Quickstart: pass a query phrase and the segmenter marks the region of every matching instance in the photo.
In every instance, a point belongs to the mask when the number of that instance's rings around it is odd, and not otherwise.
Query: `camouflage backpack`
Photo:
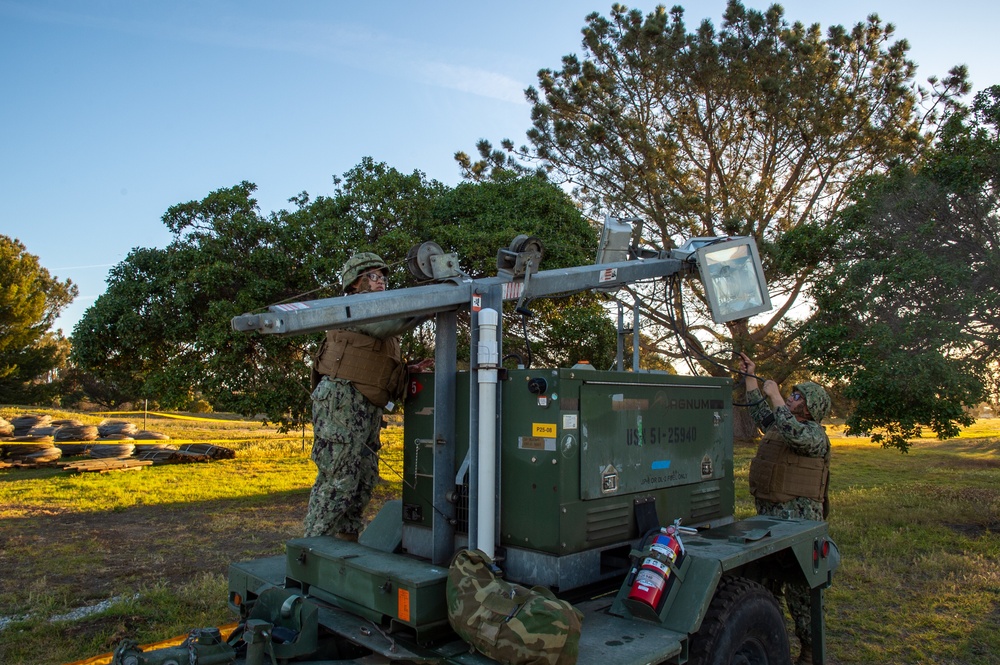
[[[448,621],[457,634],[486,656],[506,665],[572,665],[576,663],[583,614],[567,602],[557,599],[548,588],[537,586],[530,589],[498,579],[495,575],[492,560],[479,550],[461,550],[455,556],[450,566],[447,584]]]

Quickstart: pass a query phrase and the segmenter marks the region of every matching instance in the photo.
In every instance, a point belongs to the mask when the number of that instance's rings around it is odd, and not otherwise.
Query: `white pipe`
[[[497,332],[498,312],[492,308],[481,309],[478,315],[479,331],[478,356],[479,412],[478,472],[477,476],[478,486],[477,490],[478,504],[477,547],[491,558],[495,557],[495,542],[496,520],[495,510],[496,496],[496,409],[498,354]]]

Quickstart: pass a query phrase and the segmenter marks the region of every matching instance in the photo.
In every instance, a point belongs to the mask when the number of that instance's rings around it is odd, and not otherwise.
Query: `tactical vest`
[[[350,381],[373,405],[380,407],[385,406],[389,401],[398,400],[405,394],[406,380],[406,368],[401,359],[400,340],[394,336],[381,340],[361,333],[345,330],[329,330],[314,359],[313,378],[315,385],[324,376]]]
[[[809,457],[796,454],[786,442],[777,428],[772,428],[764,436],[750,465],[749,480],[750,493],[757,499],[777,503],[783,503],[798,497],[803,497],[824,503],[829,479],[830,451],[823,458]]]

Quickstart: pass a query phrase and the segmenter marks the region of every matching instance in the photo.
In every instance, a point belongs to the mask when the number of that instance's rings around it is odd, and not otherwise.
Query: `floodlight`
[[[630,259],[628,254],[633,228],[628,222],[607,215],[603,225],[599,243],[596,264],[616,263]]]
[[[742,237],[716,242],[698,247],[695,253],[714,322],[722,323],[751,316],[772,309],[757,248],[751,238]]]

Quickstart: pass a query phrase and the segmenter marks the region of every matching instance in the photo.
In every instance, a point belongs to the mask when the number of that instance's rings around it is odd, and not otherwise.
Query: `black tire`
[[[773,594],[758,583],[742,578],[724,577],[718,588],[699,630],[691,641],[690,662],[695,665],[791,665],[789,642],[783,614]]]

